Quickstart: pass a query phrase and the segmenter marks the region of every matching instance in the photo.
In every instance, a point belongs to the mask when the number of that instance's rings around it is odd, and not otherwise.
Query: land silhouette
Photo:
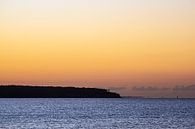
[[[0,88],[0,98],[121,98],[121,96],[119,94],[112,92],[106,89],[92,88],[85,88],[69,87],[65,87],[47,86],[33,86],[15,85],[1,85]]]

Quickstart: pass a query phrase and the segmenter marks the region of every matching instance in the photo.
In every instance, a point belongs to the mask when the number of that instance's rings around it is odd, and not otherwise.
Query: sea
[[[19,98],[2,98],[0,101],[0,129],[195,129],[195,99],[148,99],[118,98],[100,99],[96,98],[92,99],[86,98]]]

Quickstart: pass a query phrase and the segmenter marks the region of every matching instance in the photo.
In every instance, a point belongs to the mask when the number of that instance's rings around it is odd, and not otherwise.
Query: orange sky
[[[114,87],[125,87],[130,88],[134,86],[143,86],[172,87],[176,85],[188,85],[195,84],[195,2],[191,0],[112,0],[59,0],[0,0],[0,84],[23,84],[46,85],[84,86],[91,87],[101,87],[105,88]],[[124,95],[131,95],[131,91],[118,91]]]

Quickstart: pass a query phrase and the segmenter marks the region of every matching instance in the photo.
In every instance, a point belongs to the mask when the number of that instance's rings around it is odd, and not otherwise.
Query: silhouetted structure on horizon
[[[44,86],[24,86],[14,85],[10,85],[4,86],[6,85],[1,85],[0,88],[0,98],[121,98],[119,94],[113,92],[109,92],[109,91],[105,89],[91,88],[82,88],[70,87],[66,87]]]

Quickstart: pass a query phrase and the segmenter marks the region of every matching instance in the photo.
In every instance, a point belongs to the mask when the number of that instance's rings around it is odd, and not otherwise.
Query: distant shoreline
[[[18,85],[0,85],[0,98],[121,98],[120,94],[113,92],[108,91],[110,90],[95,88],[88,88],[82,87],[84,88],[72,87],[53,86],[42,86]]]
[[[122,96],[122,98],[133,99],[179,99],[177,100],[184,99],[195,99],[195,98],[184,98],[180,97],[182,98],[178,98],[174,97],[176,98],[172,97],[173,98],[170,97],[166,97],[168,98],[164,97],[160,98],[162,97],[155,97],[157,98],[153,97],[146,97],[142,96],[144,97],[140,96],[141,97],[133,96]]]

